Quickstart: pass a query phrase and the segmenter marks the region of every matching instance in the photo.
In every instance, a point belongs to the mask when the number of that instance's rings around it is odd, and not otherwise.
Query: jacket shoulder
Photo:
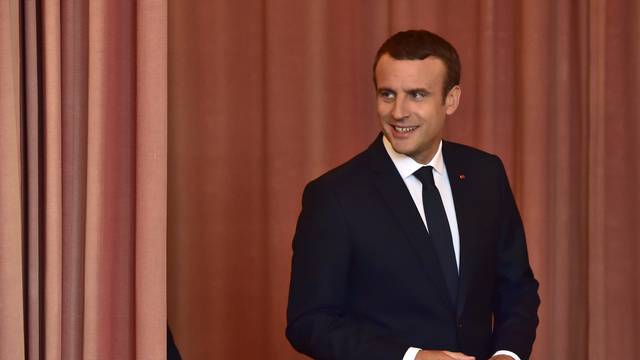
[[[366,178],[369,171],[369,157],[368,150],[364,150],[349,160],[324,173],[318,177],[310,181],[306,187],[329,188],[335,191],[341,189],[348,188],[362,182],[363,179]]]
[[[453,163],[464,166],[467,170],[477,170],[481,172],[493,171],[504,172],[504,167],[500,158],[496,155],[477,148],[466,145],[453,142],[445,141],[443,148],[443,154],[445,162],[449,168],[449,164]]]
[[[443,151],[447,154],[458,156],[463,156],[470,159],[474,160],[483,161],[494,161],[499,160],[499,157],[496,155],[480,149],[467,145],[448,141],[444,141]]]

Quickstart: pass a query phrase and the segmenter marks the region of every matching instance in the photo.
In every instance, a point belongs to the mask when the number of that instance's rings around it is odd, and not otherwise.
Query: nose
[[[391,114],[394,120],[402,120],[408,117],[408,111],[404,97],[400,96],[398,96],[393,104],[393,108]]]

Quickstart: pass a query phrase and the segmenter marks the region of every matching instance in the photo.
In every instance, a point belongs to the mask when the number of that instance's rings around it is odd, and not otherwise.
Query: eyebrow
[[[408,93],[423,92],[429,94],[433,93],[431,91],[425,88],[413,88],[409,89],[403,90],[404,93]],[[392,89],[384,87],[382,87],[377,89],[377,93],[386,92],[396,93],[396,91]]]
[[[389,88],[379,88],[375,91],[378,93],[385,92],[390,92],[395,93],[397,92]]]
[[[431,93],[431,91],[425,88],[415,88],[411,89],[405,90],[406,93],[421,92],[427,93]]]

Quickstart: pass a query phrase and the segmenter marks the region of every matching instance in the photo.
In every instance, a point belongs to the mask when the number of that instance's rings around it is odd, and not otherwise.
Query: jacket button
[[[459,327],[457,328],[462,328],[463,326],[462,322],[458,322],[457,326]]]

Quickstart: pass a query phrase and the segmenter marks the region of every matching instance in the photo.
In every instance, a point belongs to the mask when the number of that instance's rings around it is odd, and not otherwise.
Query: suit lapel
[[[455,208],[460,240],[460,275],[458,292],[457,315],[460,316],[463,311],[466,298],[470,285],[473,280],[474,258],[474,248],[476,244],[473,220],[474,218],[472,213],[473,207],[471,190],[472,186],[473,178],[468,178],[465,173],[464,158],[453,149],[451,144],[445,141],[443,144],[443,156],[449,179]]]
[[[426,274],[436,285],[443,301],[451,304],[443,274],[434,248],[428,237],[428,233],[405,184],[387,153],[382,143],[382,139],[380,136],[369,148],[371,166],[374,171],[375,184],[382,197],[397,221],[405,236],[425,270]]]

